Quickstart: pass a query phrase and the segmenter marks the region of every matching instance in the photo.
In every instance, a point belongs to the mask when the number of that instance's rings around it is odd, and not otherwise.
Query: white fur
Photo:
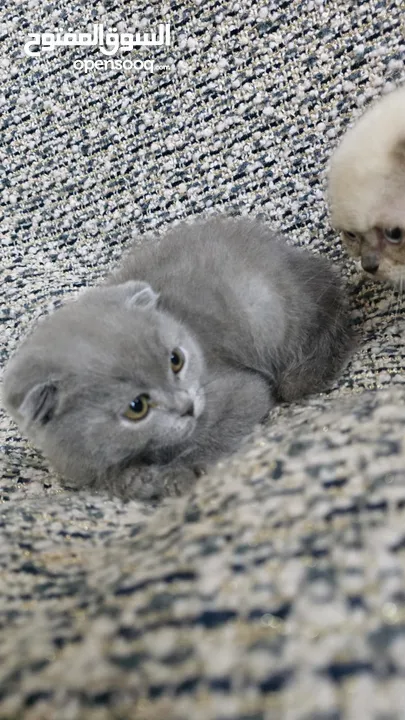
[[[405,145],[405,86],[388,94],[366,111],[360,119],[346,134],[331,160],[329,178],[329,194],[332,224],[336,228],[364,232],[374,226],[391,227],[402,224],[405,214],[405,198],[403,198],[402,212],[395,223],[392,217],[387,218],[384,207],[387,185],[393,174],[398,171],[398,160],[395,154],[401,144]],[[405,184],[405,167],[403,167],[402,179]]]
[[[330,162],[328,191],[332,225],[337,229],[358,233],[359,249],[353,255],[360,255],[371,250],[379,253],[380,261],[379,271],[374,277],[395,281],[403,275],[405,264],[405,241],[396,247],[382,241],[383,228],[399,227],[405,230],[405,85],[384,96],[370,107],[354,126],[347,131]],[[348,238],[342,236],[351,251]]]

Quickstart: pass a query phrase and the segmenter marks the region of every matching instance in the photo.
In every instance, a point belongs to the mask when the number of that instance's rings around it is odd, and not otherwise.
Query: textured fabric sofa
[[[210,0],[137,6],[124,0],[50,2],[3,0],[0,9],[0,196],[2,343],[4,361],[35,320],[84,287],[99,281],[132,241],[148,242],[148,235],[183,217],[222,211],[263,216],[296,244],[327,255],[345,278],[360,344],[352,360],[330,391],[293,406],[279,406],[239,451],[199,480],[191,495],[166,502],[156,510],[95,495],[64,491],[44,460],[20,435],[8,417],[1,416],[0,603],[0,718],[7,720],[341,720],[398,720],[405,717],[405,301],[393,289],[362,281],[329,225],[324,192],[327,160],[346,126],[376,96],[405,80],[402,2],[216,2]],[[83,68],[80,63],[104,58],[95,47],[56,47],[29,58],[22,49],[30,32],[80,30],[94,22],[126,32],[156,28],[160,22],[171,22],[171,46],[143,47],[124,57],[143,61],[144,69]]]

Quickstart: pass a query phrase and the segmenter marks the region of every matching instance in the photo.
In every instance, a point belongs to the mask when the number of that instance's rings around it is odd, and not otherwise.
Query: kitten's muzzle
[[[362,255],[361,260],[361,264],[363,269],[370,274],[374,274],[378,271],[379,267],[379,257],[375,254],[365,254],[367,255]]]

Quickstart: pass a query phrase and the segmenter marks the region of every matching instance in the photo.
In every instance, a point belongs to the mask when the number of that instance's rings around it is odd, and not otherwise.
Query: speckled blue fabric
[[[156,509],[98,495],[63,491],[45,461],[19,434],[9,418],[1,416],[0,605],[0,720],[400,720],[405,717],[405,303],[393,289],[361,281],[329,225],[324,196],[326,162],[345,128],[373,98],[404,81],[403,2],[359,2],[196,2],[141,5],[124,1],[3,0],[0,9],[0,199],[2,350],[5,361],[37,318],[106,274],[134,238],[141,243],[177,219],[220,211],[261,215],[293,242],[329,256],[345,279],[359,336],[358,351],[331,390],[299,404],[278,407],[238,452],[201,478],[189,496],[168,500]],[[29,33],[85,28],[97,22],[126,33],[155,28],[161,22],[171,22],[172,45],[135,50],[131,57],[144,62],[144,68],[79,70],[80,62],[102,58],[98,49],[58,47],[30,59],[22,49]]]

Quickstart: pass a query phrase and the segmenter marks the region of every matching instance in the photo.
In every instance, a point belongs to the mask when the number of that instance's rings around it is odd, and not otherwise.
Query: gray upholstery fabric
[[[293,242],[329,255],[345,276],[359,333],[359,350],[332,390],[291,407],[279,407],[242,449],[200,480],[191,496],[172,500],[153,512],[138,503],[63,491],[44,460],[22,439],[9,419],[1,416],[2,470],[0,526],[0,718],[38,720],[163,720],[337,720],[341,718],[389,720],[405,718],[405,471],[404,302],[394,290],[361,281],[329,225],[324,198],[324,172],[329,155],[347,125],[373,97],[403,81],[403,3],[219,2],[212,0],[139,6],[122,0],[51,2],[3,0],[0,10],[0,117],[3,346],[5,360],[35,319],[84,286],[99,281],[135,236],[147,243],[147,233],[186,216],[222,211],[263,215]],[[156,61],[154,72],[131,70],[77,72],[74,61],[102,58],[97,49],[56,48],[30,60],[22,50],[27,33],[70,28],[79,31],[92,21],[130,31],[144,19],[144,29],[154,28],[162,19],[172,24],[172,46],[134,50],[134,56]]]

